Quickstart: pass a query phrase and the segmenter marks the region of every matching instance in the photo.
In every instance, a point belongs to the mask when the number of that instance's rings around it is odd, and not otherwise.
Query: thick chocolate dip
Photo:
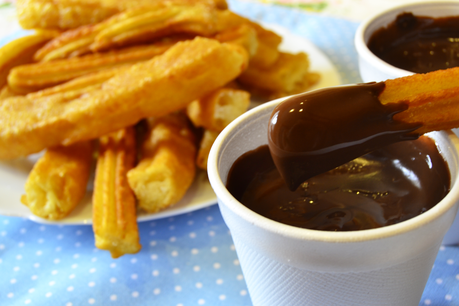
[[[411,13],[402,13],[396,17],[395,21],[373,33],[368,42],[368,47],[375,55],[393,66],[413,72],[422,73],[459,66],[459,16],[454,16],[437,18],[422,16],[416,16]]]
[[[436,204],[449,192],[450,176],[446,163],[438,152],[434,141],[426,136],[421,136],[418,140],[399,142],[375,151],[306,181],[294,192],[290,191],[274,165],[267,145],[246,153],[235,162],[228,175],[227,188],[234,197],[247,207],[263,216],[282,223],[308,229],[335,231],[346,231],[370,229],[398,223],[416,216],[428,210]]]
[[[343,86],[310,92],[292,97],[279,104],[273,111],[268,126],[268,144],[241,156],[233,165],[228,175],[227,188],[235,198],[252,210],[271,219],[287,224],[310,229],[337,231],[348,231],[375,228],[397,223],[421,214],[435,205],[449,192],[450,174],[446,163],[439,153],[433,139],[413,133],[419,126],[396,121],[393,116],[407,107],[402,103],[382,105],[377,98],[384,88],[384,83],[369,83],[359,85]]]
[[[396,121],[392,117],[397,113],[405,110],[407,106],[403,104],[396,104],[382,105],[377,98],[385,86],[383,82],[356,85],[342,86],[314,91],[292,97],[279,104],[274,110],[270,119],[268,130],[268,144],[275,164],[289,187],[292,191],[309,178],[332,169],[376,149],[398,141],[416,139],[419,135],[413,132],[419,125],[412,125]]]

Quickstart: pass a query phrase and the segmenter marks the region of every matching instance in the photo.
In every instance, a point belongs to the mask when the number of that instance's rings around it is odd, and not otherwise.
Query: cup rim
[[[370,25],[382,18],[395,12],[400,12],[407,9],[419,6],[436,6],[444,4],[455,4],[459,5],[459,2],[455,0],[442,0],[440,1],[422,1],[402,4],[391,7],[388,9],[371,16],[365,20],[358,26],[354,39],[354,45],[358,54],[366,61],[370,63],[378,70],[387,75],[394,75],[401,77],[415,74],[413,72],[396,67],[384,61],[378,57],[369,49],[365,40],[365,35]]]
[[[455,177],[451,177],[451,187],[449,193],[438,203],[433,207],[422,214],[405,221],[392,225],[379,228],[355,231],[346,231],[336,232],[307,229],[297,227],[280,223],[258,214],[251,210],[234,198],[226,188],[219,174],[219,166],[220,155],[226,144],[226,139],[234,133],[242,122],[246,121],[259,112],[266,111],[270,108],[274,109],[275,106],[289,97],[285,97],[265,103],[250,110],[237,118],[226,127],[219,135],[212,146],[208,159],[208,176],[211,185],[217,195],[219,205],[224,205],[234,213],[248,222],[266,231],[271,232],[294,239],[316,241],[339,243],[344,243],[361,242],[393,237],[412,231],[424,225],[432,222],[444,214],[459,201],[459,174]],[[454,163],[459,165],[459,138],[450,130],[431,133],[442,133],[448,143],[448,147],[454,152]]]

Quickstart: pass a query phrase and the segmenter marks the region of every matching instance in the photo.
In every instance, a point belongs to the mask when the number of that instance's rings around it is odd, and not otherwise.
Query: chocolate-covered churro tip
[[[408,105],[404,103],[381,104],[378,98],[386,85],[382,82],[328,88],[295,96],[284,101],[275,108],[270,119],[268,131],[269,148],[275,164],[290,190],[296,190],[300,184],[314,176],[328,171],[365,154],[389,144],[403,140],[416,139],[420,135],[414,132],[421,124],[394,120],[393,116],[407,109]]]

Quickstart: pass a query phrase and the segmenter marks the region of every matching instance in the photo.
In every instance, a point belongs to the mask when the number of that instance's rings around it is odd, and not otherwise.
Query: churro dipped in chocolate
[[[371,83],[323,89],[295,96],[280,103],[273,112],[269,124],[268,138],[270,151],[277,168],[291,190],[295,190],[301,184],[309,178],[332,169],[376,149],[395,142],[417,138],[422,134],[432,131],[456,128],[459,124],[459,67],[425,74],[419,74],[378,83]]]

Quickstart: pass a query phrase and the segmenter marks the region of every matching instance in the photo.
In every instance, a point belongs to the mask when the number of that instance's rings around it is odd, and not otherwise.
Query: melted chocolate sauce
[[[273,161],[292,192],[305,181],[383,146],[402,140],[416,139],[419,135],[413,132],[421,125],[407,124],[395,121],[392,116],[408,107],[402,103],[382,105],[377,98],[384,88],[384,83],[368,83],[358,85],[334,87],[315,91],[295,96],[284,101],[275,108],[270,119],[268,131],[268,142]]]
[[[377,56],[386,62],[396,67],[418,73],[422,73],[459,66],[459,16],[436,18],[421,16],[415,16],[411,13],[402,13],[396,17],[396,20],[387,26],[376,31],[370,38],[368,44],[369,49]]]
[[[227,188],[235,198],[252,210],[266,217],[286,224],[309,229],[336,231],[346,231],[376,228],[401,222],[427,211],[437,203],[449,192],[450,176],[446,163],[437,151],[434,141],[422,135],[418,140],[399,142],[365,155],[328,172],[316,176],[306,181],[295,192],[291,192],[276,168],[267,145],[246,153],[235,162],[228,175]]]

